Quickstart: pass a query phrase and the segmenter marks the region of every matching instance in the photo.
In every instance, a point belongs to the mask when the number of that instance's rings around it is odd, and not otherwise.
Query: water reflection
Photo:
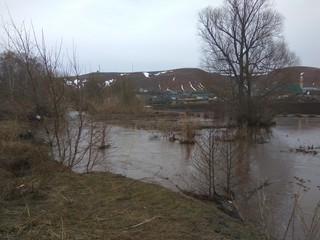
[[[268,143],[261,145],[256,145],[251,148],[249,157],[251,162],[256,161],[256,164],[252,167],[251,172],[253,180],[257,185],[266,180],[272,184],[263,191],[264,196],[259,196],[246,204],[244,201],[240,206],[253,216],[250,220],[258,220],[257,216],[263,211],[267,212],[269,229],[273,229],[275,234],[282,237],[288,223],[293,207],[293,194],[297,193],[301,193],[301,200],[299,203],[307,222],[310,222],[314,209],[320,198],[319,190],[317,189],[320,179],[320,157],[317,155],[298,153],[292,150],[299,147],[319,146],[319,142],[320,118],[286,118],[276,118],[277,125],[272,130],[272,137]],[[292,183],[295,176],[304,179],[309,190],[305,191],[298,184]],[[301,239],[304,238],[300,224],[296,220],[295,227],[295,236]],[[267,202],[262,202],[265,196],[267,196]],[[288,239],[293,238],[289,234]],[[258,211],[253,210],[258,209]]]

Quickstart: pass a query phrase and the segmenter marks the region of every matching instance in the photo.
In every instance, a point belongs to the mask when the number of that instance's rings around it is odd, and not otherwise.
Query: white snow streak
[[[111,84],[112,83],[116,80],[112,79],[110,80],[106,80],[105,82],[105,86],[110,86]]]
[[[176,77],[173,77],[172,81],[175,81]]]
[[[84,83],[88,81],[86,79],[82,80],[74,79],[76,80],[67,80],[67,85],[72,86],[77,86],[79,85],[84,86]]]
[[[163,72],[159,72],[153,75],[158,76],[159,76],[159,75],[167,73],[167,71],[161,71]]]
[[[195,91],[197,91],[194,87],[190,81],[189,80],[189,84],[191,88]]]
[[[181,83],[181,87],[182,91],[185,91],[184,87]]]
[[[198,86],[198,88],[202,89],[200,90],[205,90],[205,88],[202,83],[199,83]]]
[[[150,75],[148,72],[144,72],[142,73],[146,76],[145,77],[149,78],[149,74]]]
[[[69,79],[66,83],[68,84],[66,85],[70,85],[69,86],[74,84],[73,81],[69,81]]]

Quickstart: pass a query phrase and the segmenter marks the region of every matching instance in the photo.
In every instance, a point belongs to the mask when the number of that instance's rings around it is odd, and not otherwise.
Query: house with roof
[[[304,86],[304,72],[301,73],[300,74],[300,78],[299,85],[304,95],[320,96],[320,89],[315,87],[313,81],[312,86],[308,87]]]
[[[320,96],[320,90],[319,88],[311,87],[306,87],[302,88],[302,90],[304,95]]]

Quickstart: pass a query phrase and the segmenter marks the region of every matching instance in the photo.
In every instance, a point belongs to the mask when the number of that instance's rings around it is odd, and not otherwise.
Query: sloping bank
[[[50,159],[46,153],[45,148],[25,140],[9,139],[0,139],[0,229],[0,239],[266,239],[262,233],[238,220],[231,218],[216,208],[213,204],[186,197],[159,186],[108,173],[98,173],[78,174],[71,172]]]

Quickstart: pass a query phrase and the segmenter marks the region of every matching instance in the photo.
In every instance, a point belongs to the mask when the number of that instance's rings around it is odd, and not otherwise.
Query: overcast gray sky
[[[37,31],[44,31],[47,43],[52,44],[63,39],[64,49],[72,49],[73,42],[76,47],[78,56],[84,72],[97,71],[100,67],[100,71],[132,72],[132,66],[134,71],[156,71],[187,67],[200,67],[200,51],[201,41],[197,34],[197,15],[200,10],[210,5],[215,7],[221,4],[223,0],[0,0],[0,13],[5,22],[8,18],[8,8],[15,22],[20,23],[24,20],[28,25],[31,21]],[[274,0],[275,8],[285,16],[285,25],[284,34],[290,48],[300,57],[302,65],[316,67],[320,67],[320,0]]]

